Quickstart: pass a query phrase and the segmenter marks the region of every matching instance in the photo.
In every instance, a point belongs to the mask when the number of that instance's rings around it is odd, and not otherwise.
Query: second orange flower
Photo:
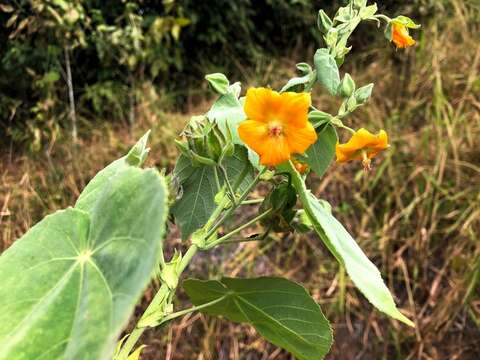
[[[308,120],[308,113],[311,100],[309,93],[303,93],[287,92],[281,93],[265,88],[251,88],[247,91],[244,109],[248,119],[244,121],[238,126],[238,132],[242,141],[259,155],[261,165],[276,166],[290,159],[293,153],[304,153],[317,139],[317,135],[312,125]]]

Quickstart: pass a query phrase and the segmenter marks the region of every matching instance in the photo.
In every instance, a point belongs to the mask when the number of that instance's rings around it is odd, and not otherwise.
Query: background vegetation
[[[392,322],[374,310],[337,271],[337,264],[313,236],[287,236],[267,242],[225,246],[217,250],[214,258],[200,258],[192,265],[191,273],[242,275],[263,274],[280,275],[305,283],[334,324],[336,337],[330,359],[477,359],[480,352],[480,242],[480,49],[477,44],[480,27],[480,5],[478,0],[420,0],[408,2],[383,1],[378,5],[391,15],[402,13],[423,24],[422,31],[414,33],[420,44],[413,50],[397,52],[373,25],[364,25],[353,35],[353,55],[343,67],[360,83],[376,82],[372,102],[354,114],[353,127],[386,128],[392,139],[392,148],[375,165],[374,171],[367,176],[355,166],[336,166],[313,187],[321,197],[328,199],[349,229],[382,272],[401,307],[417,324],[415,331]],[[310,58],[321,40],[314,27],[316,12],[322,6],[329,14],[341,1],[273,0],[138,1],[52,0],[2,0],[0,8],[0,250],[4,249],[47,213],[72,204],[89,179],[106,164],[125,152],[131,143],[148,128],[153,128],[151,165],[171,169],[177,153],[172,141],[190,116],[205,111],[209,105],[203,74],[219,70],[246,85],[268,85],[279,88],[294,72],[294,63]],[[142,341],[150,346],[144,350],[144,359],[288,359],[287,355],[260,340],[250,328],[195,314],[178,321],[169,328],[148,331]],[[316,104],[319,109],[331,111],[339,107],[326,96]],[[182,247],[178,234],[174,231],[168,245]],[[76,142],[71,142],[74,122],[78,133]],[[149,300],[157,284],[153,284],[144,297]]]

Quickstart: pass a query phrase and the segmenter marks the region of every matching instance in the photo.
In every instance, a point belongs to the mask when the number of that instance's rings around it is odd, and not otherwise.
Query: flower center
[[[270,123],[269,122],[268,131],[269,135],[272,137],[278,137],[282,135],[283,133],[283,128],[281,123],[275,121]]]
[[[367,150],[363,149],[365,150],[362,150],[362,162],[364,169],[365,172],[369,172],[371,169],[371,159],[368,158]]]

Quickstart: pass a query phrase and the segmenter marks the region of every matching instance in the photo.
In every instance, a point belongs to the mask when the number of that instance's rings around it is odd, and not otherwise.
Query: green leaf
[[[260,163],[260,158],[258,154],[249,148],[247,149],[248,153],[248,158],[250,162],[254,167],[255,168],[259,170],[263,167]]]
[[[174,175],[177,176],[182,187],[182,195],[174,204],[171,209],[172,213],[181,227],[182,239],[186,239],[196,230],[200,228],[206,223],[216,207],[215,200],[216,193],[220,190],[217,186],[215,178],[215,167],[209,166],[194,167],[189,159],[181,154],[174,169]]]
[[[238,180],[240,176],[242,178],[236,193],[245,191],[248,186],[254,179],[254,169],[248,158],[248,153],[246,147],[236,145],[233,156],[225,158],[223,162],[225,164],[228,177],[230,182],[233,187]]]
[[[199,310],[205,314],[226,316],[231,321],[250,324],[267,340],[276,345],[285,349],[293,354],[300,360],[322,359],[329,350],[332,342],[332,334],[331,329],[319,306],[301,285],[282,278],[267,277],[250,279],[224,278],[220,281],[206,281],[191,279],[184,281],[184,287],[187,294],[194,305],[199,306],[212,303]]]
[[[97,200],[99,195],[104,189],[104,187],[112,176],[116,175],[119,172],[132,166],[136,166],[138,167],[142,165],[148,154],[149,150],[146,146],[150,131],[148,131],[132,148],[127,155],[113,162],[96,174],[96,175],[87,185],[82,192],[77,200],[75,207],[81,210],[87,211],[91,209]]]
[[[314,61],[317,72],[317,79],[320,84],[332,95],[336,95],[340,82],[340,77],[338,67],[336,62],[333,56],[329,54],[328,50],[323,48],[324,49],[318,49],[314,57]]]
[[[177,220],[180,226],[182,234],[182,239],[186,239],[194,232],[206,223],[216,208],[215,197],[220,190],[217,186],[215,176],[216,167],[208,166],[194,167],[189,159],[181,154],[174,169],[174,174],[182,187],[182,195],[174,204],[171,209],[172,213]],[[229,181],[232,186],[240,180],[238,191],[243,191],[253,179],[254,174],[254,170],[248,159],[245,146],[235,146],[234,156],[227,157],[222,161],[225,165]],[[221,172],[217,169],[220,188],[224,183],[224,177]]]
[[[239,137],[237,128],[240,123],[241,122],[246,119],[242,103],[238,96],[239,93],[238,84],[234,84],[229,87],[229,92],[219,97],[213,105],[206,115],[209,119],[216,122],[223,134],[227,137],[229,136],[229,131],[227,127],[230,129],[234,144],[243,144]]]
[[[336,258],[346,269],[353,282],[365,296],[376,308],[394,318],[410,326],[415,325],[397,309],[392,296],[382,279],[379,271],[376,267],[367,257],[349,233],[335,217],[331,213],[327,202],[318,200],[310,191],[306,189],[305,184],[299,173],[295,170],[294,166],[288,163],[288,170],[292,176],[292,182],[298,193],[305,211],[318,235],[330,251]]]
[[[300,89],[300,85],[311,86],[316,80],[316,73],[312,69],[310,65],[306,63],[297,63],[297,69],[304,75],[300,77],[295,77],[289,80],[286,85],[285,84],[279,92],[294,91]]]
[[[390,23],[397,23],[405,26],[408,28],[416,29],[421,27],[421,25],[417,24],[411,19],[408,17],[401,15],[393,19],[392,19]]]
[[[360,10],[360,17],[365,20],[370,18],[374,16],[372,15],[375,15],[378,9],[376,2],[375,4],[364,7]]]
[[[310,146],[306,152],[307,158],[306,156],[305,160],[312,170],[320,177],[322,177],[326,171],[334,157],[336,143],[338,138],[335,129],[331,124],[327,124],[322,131],[318,134],[318,138],[316,142],[311,146]]]
[[[355,15],[353,11],[349,5],[348,6],[342,7],[339,8],[334,18],[334,21],[343,22],[345,23],[350,21],[354,16]]]
[[[365,7],[367,3],[367,0],[354,0],[353,3],[354,7],[358,9],[361,9]]]
[[[212,74],[206,75],[205,78],[216,92],[222,95],[226,94],[228,92],[229,82],[229,81],[225,75],[221,73],[214,73]]]
[[[112,357],[116,340],[126,323],[144,289],[147,285],[157,262],[166,218],[166,185],[157,171],[129,167],[119,171],[107,181],[97,193],[95,202],[88,212],[75,208],[66,209],[48,216],[31,229],[0,256],[0,276],[2,283],[0,290],[0,324],[0,359],[106,359]]]

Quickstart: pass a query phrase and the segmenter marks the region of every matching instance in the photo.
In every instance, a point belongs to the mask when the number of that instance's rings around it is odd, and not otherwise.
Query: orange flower
[[[304,174],[308,172],[309,168],[308,164],[300,162],[301,161],[294,160],[293,163],[295,168],[300,174]]]
[[[310,94],[306,93],[285,92],[281,93],[265,88],[251,88],[247,91],[244,109],[248,119],[239,124],[238,131],[241,140],[259,155],[261,165],[274,166],[282,163],[290,159],[292,153],[304,153],[318,138],[312,125],[308,120],[308,112],[311,101]]]
[[[394,44],[395,44],[397,48],[406,48],[412,46],[416,43],[415,41],[409,34],[408,27],[403,24],[398,23],[394,22],[392,25],[392,40]]]
[[[344,144],[339,144],[337,141],[336,152],[337,162],[344,163],[353,160],[362,160],[365,170],[370,170],[371,158],[375,157],[381,151],[389,147],[387,133],[382,129],[378,134],[374,135],[364,128],[362,128],[356,131],[348,142]]]

